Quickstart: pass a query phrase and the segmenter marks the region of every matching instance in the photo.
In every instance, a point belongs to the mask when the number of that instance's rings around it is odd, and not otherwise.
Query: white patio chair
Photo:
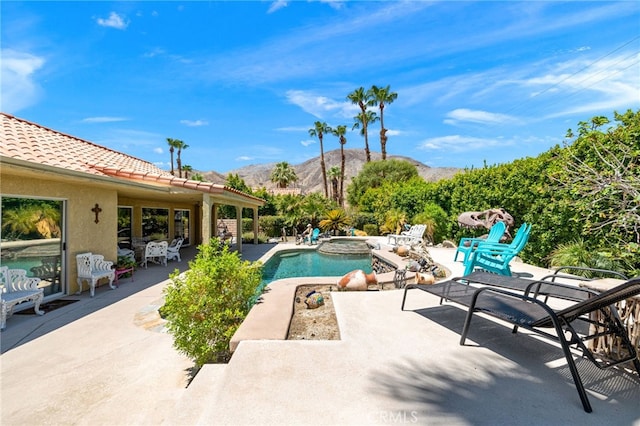
[[[78,276],[77,281],[79,288],[77,294],[82,293],[82,283],[86,280],[89,284],[91,297],[94,296],[96,284],[100,279],[105,278],[109,279],[109,285],[112,290],[116,288],[113,284],[115,277],[115,271],[113,268],[113,262],[109,261],[105,261],[103,255],[93,254],[89,252],[76,255],[77,265],[77,270]]]
[[[152,241],[146,244],[143,264],[146,269],[148,262],[150,259],[152,262],[161,264],[167,267],[167,253],[168,243],[165,241]]]
[[[177,258],[178,262],[181,262],[181,258],[179,250],[180,250],[181,246],[183,243],[184,239],[180,237],[180,238],[175,239],[171,242],[167,248],[167,260],[172,260]]]

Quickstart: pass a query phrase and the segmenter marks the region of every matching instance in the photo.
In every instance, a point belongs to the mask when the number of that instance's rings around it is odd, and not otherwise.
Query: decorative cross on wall
[[[96,224],[99,223],[99,218],[98,216],[99,214],[102,210],[99,206],[97,202],[94,207],[90,210],[95,213],[95,222]]]

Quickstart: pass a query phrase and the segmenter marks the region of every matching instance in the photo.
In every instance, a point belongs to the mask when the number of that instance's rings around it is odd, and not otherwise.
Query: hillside
[[[319,166],[320,160],[319,156],[297,165],[292,165],[299,180],[291,186],[301,188],[303,193],[318,192],[323,192],[322,174]],[[231,174],[238,174],[249,187],[258,188],[264,187],[268,189],[275,188],[275,183],[271,182],[270,175],[276,163],[267,163],[269,164],[251,165],[230,171]],[[445,178],[449,178],[461,170],[456,168],[446,168],[430,167],[408,157],[393,155],[388,155],[387,159],[398,159],[407,161],[415,165],[420,176],[427,181],[435,181]],[[345,175],[345,188],[349,185],[353,177],[361,171],[366,161],[365,154],[362,149],[345,149],[346,166]],[[340,150],[336,149],[325,153],[325,161],[327,170],[335,166],[340,168],[341,158]],[[224,183],[226,176],[215,172],[204,172],[205,179],[218,183]],[[381,160],[381,154],[377,152],[371,152],[372,160]]]

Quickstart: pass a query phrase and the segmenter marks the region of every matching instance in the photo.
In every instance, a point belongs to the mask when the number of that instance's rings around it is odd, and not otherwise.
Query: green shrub
[[[174,347],[178,350],[194,360],[198,367],[206,363],[225,362],[230,358],[229,341],[250,310],[251,301],[261,281],[261,264],[241,260],[239,254],[229,251],[228,247],[215,238],[207,245],[201,245],[195,259],[189,263],[190,269],[181,275],[177,270],[170,275],[171,283],[164,289],[165,303],[162,309],[163,317],[168,320],[167,326],[174,339]]]
[[[242,234],[242,240],[243,244],[253,244],[254,242],[254,235],[253,231],[249,232],[246,232]],[[262,233],[258,233],[258,244],[263,244],[267,242],[269,237],[266,235]]]
[[[379,235],[378,229],[378,225],[374,224],[365,224],[363,227],[363,231],[369,236],[375,236]]]
[[[282,228],[287,226],[286,218],[283,216],[260,216],[259,221],[260,228],[268,237],[280,237],[282,233]]]

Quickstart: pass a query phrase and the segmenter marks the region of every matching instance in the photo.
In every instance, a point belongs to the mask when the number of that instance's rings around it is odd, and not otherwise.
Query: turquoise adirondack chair
[[[467,262],[470,255],[480,242],[499,243],[506,229],[505,223],[500,221],[495,223],[490,229],[489,233],[486,238],[476,238],[466,237],[461,239],[455,254],[454,261],[457,261],[458,255],[459,253],[463,253],[463,263]]]
[[[518,230],[511,244],[491,243],[479,242],[476,248],[471,254],[465,264],[465,268],[464,275],[468,275],[477,268],[502,275],[511,276],[510,263],[513,258],[518,255],[525,246],[528,241],[531,228],[531,224],[524,223]]]
[[[320,236],[320,231],[318,228],[314,228],[311,234],[311,235],[306,236],[304,241],[311,245],[314,243],[318,244],[319,234]]]

